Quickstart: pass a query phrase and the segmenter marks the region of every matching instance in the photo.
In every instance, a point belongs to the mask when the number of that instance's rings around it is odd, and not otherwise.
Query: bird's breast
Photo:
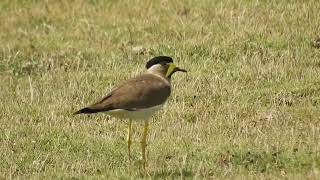
[[[162,109],[163,105],[158,105],[153,107],[147,108],[133,110],[117,109],[115,109],[107,112],[108,116],[109,115],[116,118],[126,119],[139,120],[149,120],[155,113],[161,109]]]

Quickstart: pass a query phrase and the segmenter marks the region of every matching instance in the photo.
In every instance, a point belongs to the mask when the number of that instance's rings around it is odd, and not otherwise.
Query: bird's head
[[[183,72],[187,72],[187,71],[183,69],[178,67],[173,63],[173,59],[171,57],[165,56],[158,56],[151,59],[147,62],[146,67],[149,72],[158,74],[162,76],[170,79],[172,75],[176,72],[180,71]]]

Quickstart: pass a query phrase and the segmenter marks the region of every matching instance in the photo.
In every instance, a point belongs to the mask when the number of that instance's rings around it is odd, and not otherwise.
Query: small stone
[[[146,50],[147,49],[141,46],[137,46],[132,48],[133,53],[137,55],[141,55],[145,54]]]
[[[313,46],[317,48],[320,48],[320,37],[318,37],[316,38],[315,39],[313,43]]]

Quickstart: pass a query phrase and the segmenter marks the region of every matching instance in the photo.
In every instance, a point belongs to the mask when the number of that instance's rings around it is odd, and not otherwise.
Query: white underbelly
[[[159,105],[157,106],[156,106],[149,108],[142,109],[134,111],[130,111],[122,109],[118,109],[112,110],[107,112],[107,114],[113,117],[124,119],[141,120],[146,120],[150,119],[152,115],[153,115],[159,110],[163,107],[163,105]]]

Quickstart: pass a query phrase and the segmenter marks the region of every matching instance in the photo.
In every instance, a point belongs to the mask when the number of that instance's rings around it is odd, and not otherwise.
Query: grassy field
[[[27,179],[112,178],[193,179],[320,179],[320,49],[312,47],[311,41],[320,34],[320,2],[316,0],[271,0],[230,0],[174,1],[166,0],[158,1],[74,0],[70,1],[36,0],[0,0],[0,179],[18,178]],[[140,139],[142,124],[138,122],[134,124],[135,129],[132,167],[127,167],[126,122],[111,118],[104,114],[73,117],[72,113],[107,94],[113,86],[144,71],[145,62],[155,55],[168,55],[174,58],[176,64],[190,71],[186,74],[177,74],[173,77],[174,91],[164,109],[152,120],[150,134],[148,138],[148,173],[144,177],[140,168]]]

